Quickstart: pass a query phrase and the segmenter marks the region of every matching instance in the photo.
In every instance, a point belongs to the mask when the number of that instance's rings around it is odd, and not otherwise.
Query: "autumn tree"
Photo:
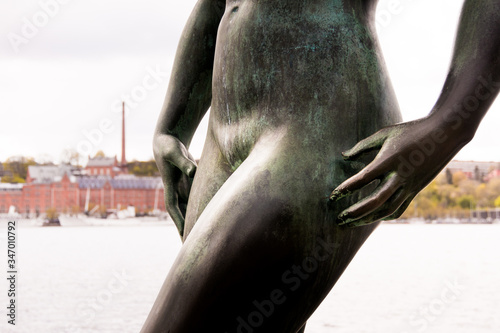
[[[80,165],[80,160],[82,156],[76,150],[72,149],[65,149],[61,154],[61,162],[65,164],[68,164],[79,167]]]
[[[442,173],[417,195],[406,211],[402,218],[408,218],[419,217],[429,219],[452,217],[466,218],[471,216],[471,209],[500,207],[500,178],[493,179],[486,183],[474,179],[470,179],[462,172],[451,173],[448,168],[444,173]]]
[[[54,220],[58,218],[59,216],[57,209],[52,207],[46,210],[46,215],[47,219],[52,220]]]
[[[146,161],[137,161],[135,160],[127,164],[128,172],[137,176],[158,176],[159,172],[155,161],[151,159],[152,160]]]
[[[95,158],[101,157],[100,158],[106,157],[105,153],[101,150],[98,150],[94,157]]]
[[[14,156],[8,158],[3,164],[2,162],[4,176],[2,178],[2,182],[7,183],[24,183],[26,180],[28,167],[31,165],[35,165],[37,164],[34,159],[30,157],[18,156]]]

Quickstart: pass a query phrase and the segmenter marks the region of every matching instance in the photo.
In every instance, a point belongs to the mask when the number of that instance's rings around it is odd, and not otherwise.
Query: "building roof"
[[[162,186],[162,182],[161,177],[138,177],[134,175],[122,175],[114,178],[111,182],[112,187],[116,189],[155,189]]]
[[[116,157],[93,157],[95,158],[90,158],[87,164],[87,168],[90,167],[107,167],[114,166],[116,163]]]
[[[448,164],[446,168],[450,169],[452,171],[460,171],[465,172],[474,173],[477,167],[480,173],[484,174],[488,174],[492,170],[500,167],[500,162],[489,162],[467,161],[459,161],[453,160]]]
[[[83,176],[78,178],[78,184],[80,189],[84,189],[88,188],[93,189],[99,189],[103,187],[106,183],[106,182],[110,182],[112,178],[109,176]]]
[[[162,181],[160,177],[140,177],[133,175],[121,175],[114,178],[107,176],[86,176],[78,178],[79,188],[84,189],[88,188],[93,189],[99,189],[103,188],[108,181],[113,189],[154,189],[162,187]]]
[[[65,174],[71,177],[73,168],[69,165],[62,164],[60,165],[36,166],[29,166],[28,169],[29,177],[33,179],[32,183],[47,183],[58,182],[62,179]]]

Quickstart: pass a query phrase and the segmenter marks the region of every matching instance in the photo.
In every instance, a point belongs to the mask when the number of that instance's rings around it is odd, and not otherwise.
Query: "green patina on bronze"
[[[334,285],[359,248],[381,220],[400,216],[414,197],[472,136],[482,117],[494,99],[500,86],[495,89],[465,121],[446,121],[462,115],[452,107],[477,91],[477,77],[491,75],[500,81],[500,17],[498,0],[467,1],[461,21],[452,67],[439,101],[430,116],[413,122],[403,123],[375,32],[375,0],[199,0],[187,24],[178,49],[170,84],[155,135],[154,152],[165,186],[166,206],[177,226],[184,243],[143,329],[143,333],[172,332],[235,332],[255,309],[255,303],[271,299],[270,292],[281,290],[286,301],[273,305],[273,314],[265,317],[258,329],[263,332],[302,333],[306,321]],[[201,119],[211,106],[207,138],[192,186],[188,176],[196,167],[186,150]],[[436,148],[421,162],[401,168],[421,148],[420,143],[433,138],[438,129],[447,140],[432,141]],[[316,258],[314,269],[307,265],[311,258]]]

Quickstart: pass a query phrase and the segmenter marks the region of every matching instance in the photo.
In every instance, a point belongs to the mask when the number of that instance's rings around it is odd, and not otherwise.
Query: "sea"
[[[80,225],[57,227],[42,227],[29,221],[17,221],[15,233],[15,298],[8,295],[12,289],[8,264],[8,223],[3,220],[0,226],[0,332],[33,333],[138,333],[146,318],[169,269],[182,245],[172,222],[137,222],[128,224]],[[500,332],[500,225],[416,225],[384,224],[377,229],[364,245],[334,288],[308,322],[306,333],[403,333],[417,332],[440,333],[487,333]],[[15,325],[9,324],[10,302],[15,299]]]

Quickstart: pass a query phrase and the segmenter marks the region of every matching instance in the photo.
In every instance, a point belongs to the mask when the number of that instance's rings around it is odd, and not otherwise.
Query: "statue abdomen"
[[[401,120],[397,103],[374,33],[369,24],[350,14],[340,12],[311,15],[304,12],[298,12],[288,16],[276,11],[261,9],[252,4],[226,13],[219,27],[214,68],[211,126],[226,127],[225,141],[245,141],[250,146],[261,132],[276,126],[300,124],[308,130],[333,136],[339,128],[350,128],[356,134],[347,139],[353,143],[371,134],[380,128]]]

